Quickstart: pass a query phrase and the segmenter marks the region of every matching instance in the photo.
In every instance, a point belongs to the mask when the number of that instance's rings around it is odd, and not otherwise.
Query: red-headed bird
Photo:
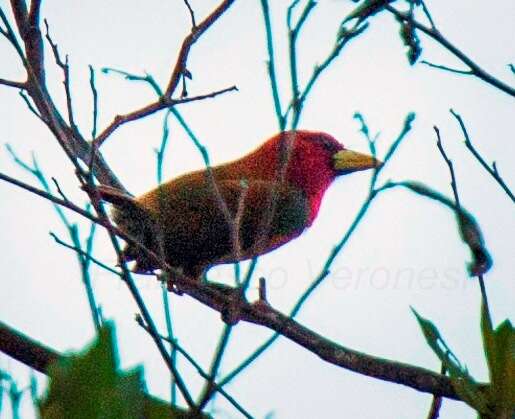
[[[320,132],[298,130],[279,133],[249,154],[235,161],[218,166],[186,174],[169,181],[137,198],[131,198],[109,187],[99,186],[101,198],[114,204],[113,219],[121,230],[157,254],[163,255],[167,263],[191,278],[198,278],[211,266],[252,258],[271,251],[297,237],[315,221],[325,191],[337,176],[377,167],[382,163],[373,157],[348,150],[330,135]],[[124,251],[125,261],[136,261],[135,272],[150,272],[158,267],[137,245],[129,244]]]

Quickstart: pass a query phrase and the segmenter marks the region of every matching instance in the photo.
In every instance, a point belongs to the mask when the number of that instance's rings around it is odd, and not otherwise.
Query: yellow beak
[[[371,156],[350,150],[341,150],[333,155],[333,167],[341,174],[345,174],[363,170],[371,169],[380,167],[383,163],[379,160]]]

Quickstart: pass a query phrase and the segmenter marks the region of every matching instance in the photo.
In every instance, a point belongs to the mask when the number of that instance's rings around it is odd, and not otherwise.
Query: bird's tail
[[[98,199],[111,203],[114,207],[111,216],[116,225],[124,232],[150,250],[155,252],[157,248],[157,228],[155,220],[151,213],[145,208],[133,197],[127,193],[118,189],[105,185],[98,185],[93,188],[88,186],[82,186],[87,191],[97,194]],[[136,261],[136,265],[133,270],[136,272],[148,272],[154,269],[151,259],[136,244],[128,243],[123,251],[123,257],[125,261]]]

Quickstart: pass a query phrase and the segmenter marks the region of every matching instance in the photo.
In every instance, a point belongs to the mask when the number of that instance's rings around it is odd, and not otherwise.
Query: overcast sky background
[[[433,124],[440,128],[446,150],[454,162],[462,204],[478,218],[495,264],[485,280],[495,323],[514,316],[514,222],[512,202],[464,147],[458,124],[449,112],[451,107],[463,116],[473,142],[488,162],[494,160],[508,185],[514,186],[514,98],[476,79],[407,63],[395,20],[386,13],[372,19],[367,33],[351,42],[318,82],[308,100],[299,127],[329,132],[352,150],[368,150],[353,114],[360,110],[373,133],[379,132],[378,153],[381,157],[400,130],[408,112],[417,112],[413,129],[379,180],[419,180],[450,196],[449,173],[436,147]],[[487,380],[479,327],[479,288],[475,280],[467,279],[468,250],[460,240],[452,213],[434,203],[397,189],[379,197],[333,266],[329,276],[297,317],[311,329],[345,346],[378,356],[439,370],[439,362],[428,347],[410,310],[410,305],[435,322],[453,350],[478,380]],[[140,74],[149,72],[165,87],[181,42],[190,28],[190,16],[182,1],[79,1],[44,1],[42,12],[62,53],[69,53],[76,120],[85,136],[91,131],[92,103],[87,65],[96,68],[101,129],[115,117],[153,101],[149,87],[97,71],[106,66]],[[1,320],[59,351],[79,349],[93,338],[94,330],[74,253],[52,242],[49,230],[67,239],[66,233],[49,202],[5,183],[0,183],[0,232]],[[240,0],[194,45],[187,65],[194,78],[187,84],[190,95],[206,93],[236,84],[240,90],[214,99],[180,106],[179,110],[209,151],[213,164],[225,162],[251,151],[278,130],[265,64],[267,57],[263,21],[259,0]],[[261,418],[272,411],[277,418],[349,417],[364,418],[421,418],[426,416],[432,397],[401,386],[364,377],[326,363],[287,339],[279,339],[273,347],[226,389],[254,415]],[[366,195],[370,173],[362,172],[338,179],[326,194],[319,217],[311,229],[292,243],[260,259],[255,278],[266,277],[270,304],[286,313],[320,270],[332,247],[344,234]],[[515,80],[506,64],[514,61],[514,1],[502,0],[489,7],[478,0],[426,1],[441,32],[489,72],[513,85]],[[152,341],[133,320],[136,309],[125,286],[115,277],[93,266],[93,287],[105,317],[115,319],[123,368],[143,363],[150,393],[169,398],[169,375]],[[85,202],[68,160],[44,126],[29,112],[15,90],[0,85],[0,143],[10,143],[20,156],[29,161],[32,150],[48,177],[55,176],[69,199]],[[156,185],[154,148],[160,144],[163,112],[120,128],[102,147],[105,158],[131,193],[140,194]],[[207,369],[223,324],[218,314],[185,296],[171,296],[179,342]],[[321,0],[299,38],[299,78],[303,86],[316,63],[323,60],[332,46],[339,23],[354,5],[349,1]],[[164,167],[166,179],[204,166],[200,154],[177,123],[171,117],[169,148]],[[236,328],[222,366],[224,376],[271,333],[263,328],[241,323]],[[285,20],[286,0],[271,1],[281,95],[285,102],[289,90]],[[136,276],[136,281],[159,326],[164,330],[160,286],[152,278]],[[11,46],[0,40],[0,77],[23,80],[22,67]],[[460,68],[460,64],[440,47],[421,35],[424,60]],[[64,111],[65,105],[60,74],[47,53],[47,80]],[[3,149],[0,153],[0,171],[38,186],[35,179],[15,165]],[[444,400],[441,418],[475,418],[474,412],[461,403]],[[29,369],[0,354],[0,367],[14,374],[22,386],[28,381]],[[111,264],[116,261],[106,236],[101,230],[96,239],[95,256]],[[204,383],[183,361],[180,365],[195,395]],[[199,22],[218,2],[190,1]],[[238,417],[238,413],[220,397],[216,400],[217,417]],[[211,280],[231,278],[231,266],[210,270]],[[23,406],[24,418],[33,416],[27,394]],[[88,224],[71,214],[86,234]],[[2,7],[9,10],[7,0],[0,0]],[[11,417],[7,407],[0,417]]]

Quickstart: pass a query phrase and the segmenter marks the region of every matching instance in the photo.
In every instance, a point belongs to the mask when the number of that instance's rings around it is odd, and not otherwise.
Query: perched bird
[[[377,167],[382,163],[372,157],[346,149],[335,139],[326,133],[299,130],[279,133],[268,140],[253,152],[235,161],[180,176],[137,198],[132,198],[110,187],[99,186],[100,197],[114,205],[113,220],[121,230],[157,254],[163,256],[167,263],[191,278],[199,278],[210,266],[248,259],[271,251],[297,237],[315,221],[325,191],[337,176]],[[136,261],[135,272],[150,272],[157,268],[152,259],[136,245],[128,244],[123,253],[125,261]]]

